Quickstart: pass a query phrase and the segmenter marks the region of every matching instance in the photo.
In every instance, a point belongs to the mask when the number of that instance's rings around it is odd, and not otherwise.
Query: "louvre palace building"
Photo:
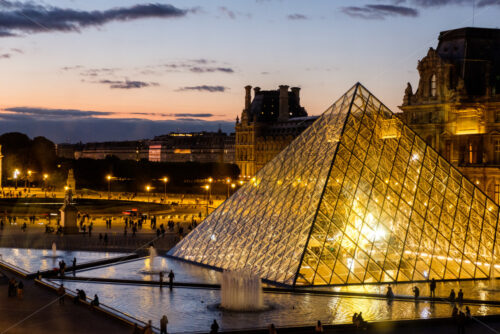
[[[415,90],[408,82],[401,108],[403,112],[403,120],[442,155],[455,166],[477,186],[498,203],[500,202],[500,29],[462,28],[441,32],[437,49],[430,48],[426,56],[418,62],[419,82]]]

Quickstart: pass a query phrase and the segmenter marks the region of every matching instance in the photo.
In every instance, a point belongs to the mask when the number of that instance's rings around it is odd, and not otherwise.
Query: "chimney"
[[[251,100],[251,90],[252,86],[248,85],[246,86],[245,87],[245,110],[249,109],[250,108]]]
[[[260,93],[260,87],[255,87],[254,90],[254,96],[255,96]]]
[[[287,121],[289,117],[289,113],[288,94],[288,88],[289,86],[284,85],[280,85],[279,88],[279,114],[278,121]]]
[[[295,99],[297,106],[300,106],[300,88],[298,87],[292,87],[291,90]]]

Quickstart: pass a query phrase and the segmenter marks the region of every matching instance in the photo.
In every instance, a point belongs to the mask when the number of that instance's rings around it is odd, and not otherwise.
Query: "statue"
[[[411,104],[411,98],[413,94],[412,87],[410,83],[408,81],[405,91],[403,103],[404,105],[408,105]]]
[[[70,188],[66,191],[64,201],[64,205],[67,206],[71,204],[72,204],[72,189]]]

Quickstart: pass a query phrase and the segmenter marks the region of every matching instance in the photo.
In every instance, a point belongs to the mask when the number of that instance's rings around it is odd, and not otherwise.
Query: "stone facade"
[[[283,85],[277,90],[263,91],[258,87],[254,88],[254,96],[252,101],[251,94],[252,86],[245,86],[245,105],[240,118],[237,118],[235,128],[236,133],[235,150],[235,161],[240,169],[240,176],[244,178],[251,177],[314,121],[318,117],[308,117],[306,110],[300,104],[300,88],[294,87],[289,91],[288,86]]]
[[[430,48],[426,56],[418,62],[419,82],[418,87],[414,93],[412,86],[408,83],[401,108],[403,112],[401,118],[417,132],[424,139],[495,201],[500,204],[500,29],[464,28],[441,32],[437,49]]]

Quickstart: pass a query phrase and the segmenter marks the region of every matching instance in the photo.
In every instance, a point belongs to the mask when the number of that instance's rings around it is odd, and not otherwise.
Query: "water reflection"
[[[442,317],[449,317],[451,313],[451,305],[446,303],[431,303],[424,301],[417,302],[411,301],[394,301],[389,305],[386,300],[369,298],[337,297],[311,294],[305,295],[282,293],[264,293],[264,302],[274,306],[274,310],[258,313],[221,312],[212,306],[220,302],[220,290],[212,289],[201,289],[175,288],[171,291],[157,287],[143,286],[102,284],[66,281],[65,285],[70,289],[84,289],[88,295],[98,294],[101,302],[145,321],[152,319],[154,324],[158,324],[159,320],[163,314],[167,314],[169,321],[169,330],[176,332],[207,331],[211,322],[216,319],[222,330],[232,330],[250,328],[265,328],[269,323],[273,323],[279,327],[284,326],[290,326],[311,325],[319,320],[326,324],[350,323],[353,313],[362,311],[365,319],[371,321]],[[470,306],[472,314],[500,314],[500,307]]]
[[[131,280],[135,280],[158,281],[159,277],[158,273],[150,274],[151,270],[151,265],[149,256],[143,258],[101,267],[78,272],[78,276],[83,277],[116,278]],[[156,272],[163,271],[168,273],[171,269],[175,274],[175,282],[201,283],[216,284],[220,283],[220,272],[177,260],[160,256],[157,256],[155,261],[156,263]]]
[[[0,253],[2,256],[2,261],[11,264],[28,272],[33,273],[39,270],[41,271],[48,270],[58,267],[58,261],[64,260],[68,266],[70,266],[74,257],[78,258],[76,263],[81,264],[103,259],[123,256],[129,254],[125,253],[102,252],[80,251],[73,251],[57,250],[57,258],[53,258],[50,254],[49,250],[43,249],[4,248],[0,248]]]

